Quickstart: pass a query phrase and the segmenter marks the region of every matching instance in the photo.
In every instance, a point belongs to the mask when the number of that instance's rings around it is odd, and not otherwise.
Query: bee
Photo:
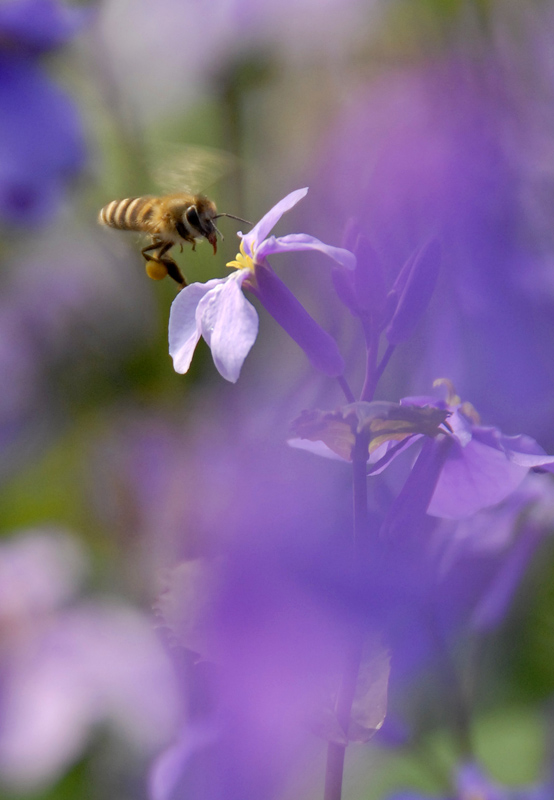
[[[182,288],[188,285],[176,262],[168,254],[172,247],[180,245],[182,253],[183,243],[190,243],[195,251],[196,243],[205,239],[212,245],[214,254],[217,252],[217,236],[223,237],[215,223],[216,219],[225,216],[249,224],[246,220],[227,213],[217,213],[216,205],[203,194],[192,194],[182,192],[161,196],[150,196],[134,197],[113,201],[101,209],[98,219],[99,223],[115,229],[147,233],[151,238],[151,243],[142,248],[141,253],[146,262],[146,271],[149,277],[155,280],[162,280],[167,274]]]

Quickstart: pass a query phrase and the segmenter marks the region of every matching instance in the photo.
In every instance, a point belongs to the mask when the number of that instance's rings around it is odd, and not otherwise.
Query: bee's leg
[[[159,250],[161,247],[165,247],[165,245],[159,241],[154,241],[149,245],[145,246],[141,251],[142,256],[144,257],[146,261],[153,260],[157,260],[156,255],[146,255],[151,251],[155,250]],[[168,247],[164,252],[167,252]]]
[[[146,247],[141,252],[147,262],[153,261],[163,266],[166,270],[168,275],[183,289],[187,284],[186,281],[175,261],[165,254],[174,246],[172,242],[161,243],[158,241]],[[155,251],[150,256],[149,251]],[[150,272],[147,265],[147,272]]]
[[[174,260],[169,258],[165,258],[161,260],[167,270],[168,275],[175,281],[179,284],[180,288],[183,288],[188,285],[178,266]]]

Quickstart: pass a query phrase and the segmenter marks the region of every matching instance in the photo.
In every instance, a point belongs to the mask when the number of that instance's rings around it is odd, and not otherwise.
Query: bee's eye
[[[187,210],[185,214],[186,219],[189,224],[198,230],[201,230],[200,222],[197,211],[195,206],[190,206]]]

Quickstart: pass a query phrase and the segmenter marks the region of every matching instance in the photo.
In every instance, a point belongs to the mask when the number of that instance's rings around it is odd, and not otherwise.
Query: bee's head
[[[215,254],[217,251],[217,236],[219,232],[214,222],[217,212],[215,204],[207,198],[200,195],[195,198],[195,203],[189,206],[184,213],[185,220],[194,233],[201,237],[206,238],[213,248]]]

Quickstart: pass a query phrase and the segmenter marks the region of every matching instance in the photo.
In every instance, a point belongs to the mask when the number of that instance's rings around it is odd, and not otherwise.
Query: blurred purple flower
[[[53,0],[12,0],[0,6],[0,220],[6,224],[39,224],[53,218],[60,204],[68,180],[80,170],[84,162],[84,136],[77,110],[68,95],[54,84],[42,69],[37,58],[41,53],[62,45],[82,27],[90,15],[85,10],[66,8]]]
[[[179,503],[186,522],[181,524],[181,555],[188,559],[172,571],[157,606],[182,669],[190,650],[197,654],[182,676],[183,690],[188,697],[186,727],[173,746],[156,763],[152,778],[153,797],[159,800],[182,796],[197,800],[252,800],[277,796],[295,769],[299,768],[314,740],[309,725],[338,683],[353,608],[348,592],[335,591],[348,570],[343,513],[350,513],[350,494],[326,461],[317,461],[308,472],[296,452],[283,447],[274,408],[244,419],[229,412],[229,393],[206,422],[189,424],[175,473],[156,488],[170,509]],[[152,519],[152,537],[164,534]],[[259,439],[260,425],[265,433],[262,448]],[[148,481],[151,493],[156,487]]]
[[[448,415],[445,423],[426,432],[422,427],[406,431],[391,427],[382,444],[368,452],[368,475],[379,474],[408,447],[422,439],[422,433],[427,433],[413,467],[392,509],[385,526],[389,535],[395,527],[403,528],[404,520],[410,518],[414,524],[417,517],[428,515],[451,519],[461,519],[501,502],[517,489],[531,469],[554,472],[554,456],[548,456],[533,438],[525,435],[505,436],[497,428],[480,426],[476,410],[468,403],[464,403],[454,394],[451,382],[441,378],[434,385],[447,384],[449,393],[448,401],[440,401],[433,397],[408,397],[400,400],[400,407],[444,410]],[[319,434],[317,427],[305,434],[297,425],[296,433],[305,439],[289,439],[289,444],[325,457],[345,459],[340,449],[332,449],[326,444],[329,431],[343,444],[348,441],[342,431],[323,425]],[[382,401],[353,404],[353,408],[367,406],[367,414],[370,419],[373,407],[379,415],[381,407],[394,409],[395,404]],[[334,414],[323,415],[336,425],[331,418],[341,414],[340,410]],[[315,441],[310,440],[311,432]]]
[[[381,261],[368,239],[362,235],[358,239],[353,249],[356,257],[356,266],[354,270],[334,269],[332,275],[337,294],[353,315],[370,320],[379,332],[386,328],[386,335],[390,345],[396,345],[410,337],[428,305],[436,285],[441,259],[441,249],[438,240],[432,239],[412,253],[402,268],[388,293],[385,288],[385,278]]]
[[[390,344],[395,345],[408,339],[412,334],[429,303],[437,281],[441,259],[441,249],[437,239],[433,239],[415,251],[400,272],[392,288],[391,293],[396,300],[392,317],[385,333]]]
[[[242,365],[256,338],[258,330],[258,317],[254,308],[243,296],[241,288],[248,288],[305,352],[313,365],[327,374],[335,376],[342,372],[344,364],[335,342],[309,315],[293,295],[277,277],[267,262],[267,255],[303,251],[320,251],[347,268],[354,269],[355,257],[349,251],[327,245],[307,234],[293,234],[277,238],[268,235],[284,213],[296,205],[307,193],[306,188],[291,193],[273,207],[254,227],[248,234],[239,234],[242,238],[239,255],[227,265],[238,270],[227,277],[185,287],[173,302],[169,324],[170,351],[177,372],[184,373],[188,371],[195,348],[202,335],[211,349],[216,368],[225,379],[234,383],[238,380]]]
[[[541,476],[531,473],[524,484],[501,504],[458,521],[434,518],[423,515],[396,515],[393,501],[382,525],[369,571],[368,584],[365,592],[368,614],[383,625],[393,652],[393,676],[395,681],[403,681],[432,661],[440,662],[455,637],[494,629],[504,620],[522,578],[537,549],[550,531],[554,498],[554,486],[549,476]],[[390,516],[396,516],[396,526],[390,524]]]
[[[545,785],[536,785],[531,787],[518,789],[505,788],[488,778],[480,767],[473,763],[468,763],[459,768],[455,777],[455,793],[442,797],[435,800],[549,800],[552,796],[552,787]],[[428,800],[430,796],[415,792],[398,792],[388,796],[387,800]]]
[[[514,45],[513,62],[488,39],[486,57],[461,55],[385,72],[352,97],[321,155],[320,182],[312,181],[314,194],[321,197],[322,213],[337,226],[356,208],[358,226],[377,251],[388,279],[393,281],[399,264],[426,236],[438,236],[443,246],[443,273],[423,329],[405,356],[417,367],[408,371],[399,363],[397,376],[406,394],[438,374],[450,374],[458,387],[505,430],[526,429],[551,449],[554,388],[552,263],[554,248],[548,218],[551,156],[543,130],[552,105],[550,57],[530,39],[518,53]],[[530,52],[537,53],[533,64],[521,65]],[[544,30],[553,30],[548,11]]]
[[[75,541],[60,533],[37,531],[23,534],[0,544],[1,601],[0,606],[0,703],[2,710],[0,729],[0,779],[10,787],[27,791],[52,783],[84,750],[92,733],[99,724],[109,724],[123,738],[144,754],[149,754],[165,742],[174,730],[177,715],[175,686],[172,671],[148,621],[137,612],[118,601],[99,598],[82,602],[75,599],[85,565],[83,555]]]
[[[426,514],[444,518],[458,519],[470,516],[478,511],[501,502],[519,487],[531,469],[554,471],[554,456],[547,455],[534,439],[526,435],[506,436],[496,428],[480,426],[475,409],[451,393],[446,403],[431,397],[404,398],[400,404],[429,406],[448,409],[450,413],[448,422],[451,432],[425,442],[403,491],[405,495],[402,501],[408,508],[413,497],[429,497]]]
[[[23,51],[28,54],[39,54],[63,45],[77,33],[91,16],[89,9],[73,8],[60,4],[59,0],[5,0],[0,7],[0,47],[17,52]]]

